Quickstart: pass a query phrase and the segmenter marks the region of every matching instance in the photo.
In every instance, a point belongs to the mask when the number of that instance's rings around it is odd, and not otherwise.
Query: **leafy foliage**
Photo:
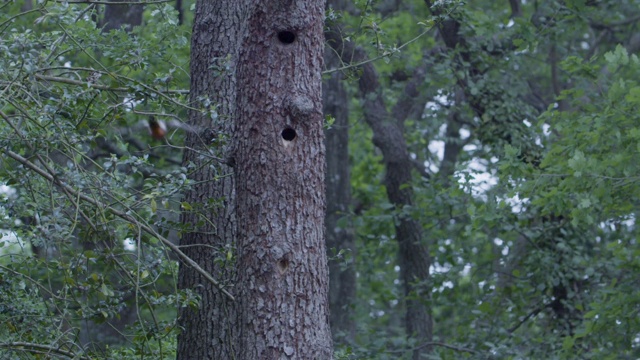
[[[0,273],[2,288],[0,292],[2,333],[1,353],[12,358],[40,354],[74,357],[137,358],[141,356],[168,358],[175,354],[176,308],[197,305],[198,300],[191,292],[176,291],[177,262],[164,246],[181,230],[178,222],[180,193],[187,186],[186,169],[181,167],[181,122],[190,107],[186,102],[188,83],[188,32],[177,25],[175,10],[167,4],[149,5],[144,15],[145,25],[129,33],[122,29],[104,33],[93,19],[101,16],[98,6],[51,2],[34,4],[32,9],[20,12],[18,3],[4,2],[1,18],[0,63],[1,113],[0,140],[3,150],[0,177],[15,193],[5,200],[3,226],[6,230],[3,245],[19,241],[23,248],[3,251]],[[177,124],[163,141],[153,139],[148,133],[148,116]]]
[[[400,98],[405,83],[399,73],[411,73],[416,65],[429,64],[427,83],[423,85],[425,111],[405,122],[405,138],[414,157],[427,165],[430,178],[417,176],[412,186],[419,198],[414,209],[398,209],[386,204],[385,198],[372,202],[380,177],[368,171],[381,160],[370,147],[361,147],[363,130],[354,130],[351,145],[355,207],[366,204],[353,221],[361,240],[358,257],[360,308],[367,309],[356,319],[361,330],[354,358],[397,358],[411,353],[403,349],[425,346],[403,337],[403,295],[399,289],[394,242],[368,239],[393,239],[393,220],[408,213],[423,224],[432,253],[431,300],[435,325],[432,358],[615,358],[638,355],[637,291],[633,288],[638,246],[635,237],[637,154],[635,94],[637,62],[635,56],[607,35],[615,33],[617,39],[631,39],[627,25],[635,21],[629,3],[599,2],[541,2],[520,5],[521,14],[514,17],[505,3],[462,4],[448,1],[449,16],[459,22],[462,39],[455,49],[445,52],[437,37],[422,40],[376,65],[390,103]],[[360,20],[353,19],[354,34],[364,33],[359,43],[374,56],[379,55],[377,41],[383,33],[388,42],[419,34],[409,26],[396,28],[395,20],[437,25],[439,16],[430,17],[420,2],[407,2],[381,22],[375,35],[356,27]],[[437,151],[458,145],[462,150],[456,155],[453,174],[442,173],[451,159]],[[360,112],[353,111],[353,128],[360,129]]]

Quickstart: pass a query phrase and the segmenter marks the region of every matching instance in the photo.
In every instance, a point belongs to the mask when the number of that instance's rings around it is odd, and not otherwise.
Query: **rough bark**
[[[334,120],[333,126],[325,131],[327,172],[325,180],[327,199],[327,211],[325,219],[326,237],[326,243],[330,256],[335,256],[342,251],[345,255],[329,262],[330,286],[329,296],[330,308],[330,320],[333,337],[336,342],[353,343],[355,339],[355,320],[353,316],[353,308],[356,296],[355,248],[355,239],[352,229],[348,224],[346,228],[338,225],[339,221],[347,215],[351,204],[350,164],[349,159],[349,117],[348,96],[344,86],[342,73],[336,72],[323,82],[323,104],[324,114],[332,116]],[[325,51],[325,67],[330,69],[339,67],[340,59],[328,45]],[[343,0],[329,0],[326,4],[335,10],[345,10],[349,4]]]
[[[325,209],[323,124],[321,90],[324,2],[318,0],[301,2],[279,1],[255,1],[248,15],[248,32],[238,60],[238,118],[233,136],[233,160],[235,164],[238,229],[237,239],[238,265],[239,359],[331,359],[332,351],[328,306],[328,273],[324,240],[324,213]]]
[[[235,116],[236,86],[235,64],[241,39],[242,23],[238,21],[241,15],[241,4],[237,2],[230,3],[197,1],[192,38],[191,65],[191,102],[196,106],[205,106],[203,99],[211,100],[209,108],[217,111],[217,120],[212,120],[212,116],[204,112],[192,111],[190,115],[190,124],[201,131],[188,133],[185,143],[187,149],[184,154],[184,166],[192,170],[190,179],[195,185],[185,193],[184,199],[194,210],[183,212],[183,222],[187,228],[181,239],[181,246],[184,252],[218,279],[232,283],[234,279],[233,265],[226,262],[226,254],[233,249],[235,234],[234,179],[228,166],[214,163],[205,155],[209,149],[215,149],[217,157],[224,158],[228,145],[225,141],[231,131]],[[188,266],[181,266],[179,273],[179,289],[194,289],[201,298],[199,309],[187,307],[180,309],[179,324],[182,330],[178,338],[178,359],[230,359],[237,349],[234,344],[235,324],[235,304],[204,280]]]
[[[404,95],[398,102],[391,113],[387,110],[376,70],[370,62],[362,66],[362,73],[359,84],[365,121],[373,130],[373,142],[382,152],[386,171],[384,180],[389,200],[400,210],[412,207],[414,194],[411,186],[413,164],[409,156],[403,130],[403,122],[411,112],[412,104],[419,93],[417,87],[425,78],[425,69],[415,69],[411,82],[406,85]],[[430,260],[427,242],[423,238],[422,227],[418,221],[408,216],[400,216],[396,224],[396,236],[399,246],[399,260],[401,280],[404,288],[407,309],[405,323],[407,334],[421,342],[430,342],[432,337],[432,320],[430,312],[430,299],[429,272]],[[366,60],[366,55],[361,51],[355,49],[352,43],[344,41],[339,29],[335,27],[325,33],[328,43],[341,57],[344,62],[357,62]],[[419,347],[413,350],[413,359],[419,359],[422,354],[430,351],[430,347]]]
[[[185,153],[184,165],[196,164],[192,177],[195,184],[184,198],[195,211],[185,211],[182,222],[195,228],[183,236],[182,244],[189,255],[220,279],[233,283],[236,302],[231,302],[187,267],[181,267],[179,281],[181,289],[196,289],[202,298],[200,309],[183,309],[180,314],[182,331],[179,338],[178,359],[331,359],[332,346],[328,317],[328,276],[324,235],[324,152],[322,126],[321,93],[323,1],[302,2],[245,0],[236,2],[198,2],[192,41],[192,78],[191,101],[202,106],[202,96],[209,96],[218,110],[218,122],[211,122],[211,116],[198,112],[191,113],[191,126],[203,130],[188,137],[187,146],[194,149]],[[207,166],[208,157],[200,154],[212,145],[218,146],[220,154],[233,169],[233,176],[226,176],[227,167]],[[235,245],[234,269],[227,262],[226,254]]]

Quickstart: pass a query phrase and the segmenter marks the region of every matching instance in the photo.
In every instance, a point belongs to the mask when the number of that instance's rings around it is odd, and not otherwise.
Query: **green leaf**
[[[619,44],[618,44],[613,52],[607,52],[604,56],[606,60],[610,66],[615,67],[626,65],[629,63],[629,57],[626,48]]]
[[[584,168],[586,163],[586,159],[583,152],[579,150],[576,150],[572,158],[568,160],[568,166],[572,169],[578,172]],[[577,174],[576,177],[580,177]]]
[[[470,204],[467,208],[467,212],[469,216],[474,217],[476,212],[476,208],[474,204]]]
[[[591,206],[591,202],[589,198],[583,198],[580,200],[579,207],[580,208],[585,209],[590,207]]]
[[[492,311],[492,307],[490,303],[487,301],[485,301],[478,306],[478,309],[484,313],[489,313]]]
[[[102,294],[108,297],[110,297],[114,296],[114,294],[113,290],[110,289],[107,285],[103,283],[101,286],[100,290]]]
[[[566,336],[563,341],[562,347],[564,351],[568,351],[573,348],[575,341],[575,339],[574,338],[570,336]]]
[[[634,87],[630,89],[629,90],[629,91],[625,98],[625,99],[631,103],[636,104],[640,104],[640,87]]]

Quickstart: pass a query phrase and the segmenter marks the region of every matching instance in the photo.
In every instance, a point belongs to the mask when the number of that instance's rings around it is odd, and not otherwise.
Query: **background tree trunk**
[[[351,203],[351,184],[349,150],[349,116],[348,95],[343,83],[343,74],[335,71],[323,84],[323,103],[325,116],[332,116],[334,120],[333,126],[325,131],[327,174],[325,179],[327,199],[327,211],[325,220],[326,236],[326,242],[329,256],[336,256],[342,251],[343,255],[329,262],[330,286],[329,296],[330,306],[330,320],[333,337],[336,342],[354,343],[356,329],[353,308],[356,298],[355,239],[351,225],[340,227],[338,222],[348,214]],[[331,69],[339,67],[340,59],[328,45],[325,51],[325,67]],[[344,10],[347,5],[345,0],[331,0],[327,3],[335,10]]]
[[[386,187],[388,199],[394,204],[399,213],[395,226],[396,236],[399,246],[398,263],[400,267],[400,277],[403,285],[406,302],[405,328],[408,336],[416,339],[421,343],[430,342],[432,338],[432,322],[430,306],[430,260],[428,244],[423,237],[422,225],[408,214],[400,214],[404,209],[412,209],[414,193],[411,186],[413,163],[409,155],[403,131],[403,123],[410,114],[418,94],[417,85],[425,79],[425,68],[419,68],[414,71],[413,80],[406,85],[403,96],[394,106],[392,112],[388,111],[382,94],[383,90],[378,80],[378,74],[371,63],[362,64],[362,74],[359,80],[359,87],[365,121],[373,130],[373,144],[381,150],[385,167],[384,183]],[[352,43],[343,39],[338,26],[332,28],[325,34],[329,44],[345,63],[367,60],[364,52],[357,50]],[[430,351],[430,347],[420,346],[413,350],[413,359],[419,359],[422,354]]]
[[[105,5],[104,15],[100,24],[100,25],[105,33],[113,29],[118,29],[122,26],[125,26],[126,31],[131,31],[133,27],[138,26],[142,24],[142,15],[144,10],[144,6],[139,4],[135,5],[126,5],[118,4],[116,5]]]
[[[326,243],[330,256],[338,256],[329,262],[331,325],[334,339],[342,338],[348,342],[354,341],[355,335],[355,325],[352,308],[354,304],[356,293],[356,281],[354,261],[355,257],[355,241],[353,231],[350,226],[344,227],[339,225],[339,221],[348,215],[351,199],[351,191],[348,144],[349,134],[347,95],[342,83],[343,79],[340,73],[335,73],[324,83],[324,112],[335,119],[332,127],[326,131],[327,167],[327,175],[325,180],[327,199],[326,230]],[[338,64],[331,49],[325,52],[325,59],[334,67]]]

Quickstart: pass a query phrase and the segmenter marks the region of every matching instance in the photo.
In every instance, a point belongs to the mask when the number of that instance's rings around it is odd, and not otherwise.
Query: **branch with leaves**
[[[20,155],[5,147],[2,152],[9,157],[17,161],[35,173],[39,175],[68,194],[92,205],[100,209],[105,209],[120,218],[141,229],[150,235],[158,239],[182,260],[197,271],[206,279],[212,283],[223,293],[232,300],[235,300],[234,296],[221,286],[222,285],[206,271],[179,249],[179,247],[161,235],[146,222],[133,216],[127,211],[122,211],[101,202],[81,192],[62,182],[57,173],[51,169],[47,167],[47,171]],[[0,111],[0,116],[11,126],[15,128],[10,119],[4,112]],[[47,162],[40,161],[44,164]]]

